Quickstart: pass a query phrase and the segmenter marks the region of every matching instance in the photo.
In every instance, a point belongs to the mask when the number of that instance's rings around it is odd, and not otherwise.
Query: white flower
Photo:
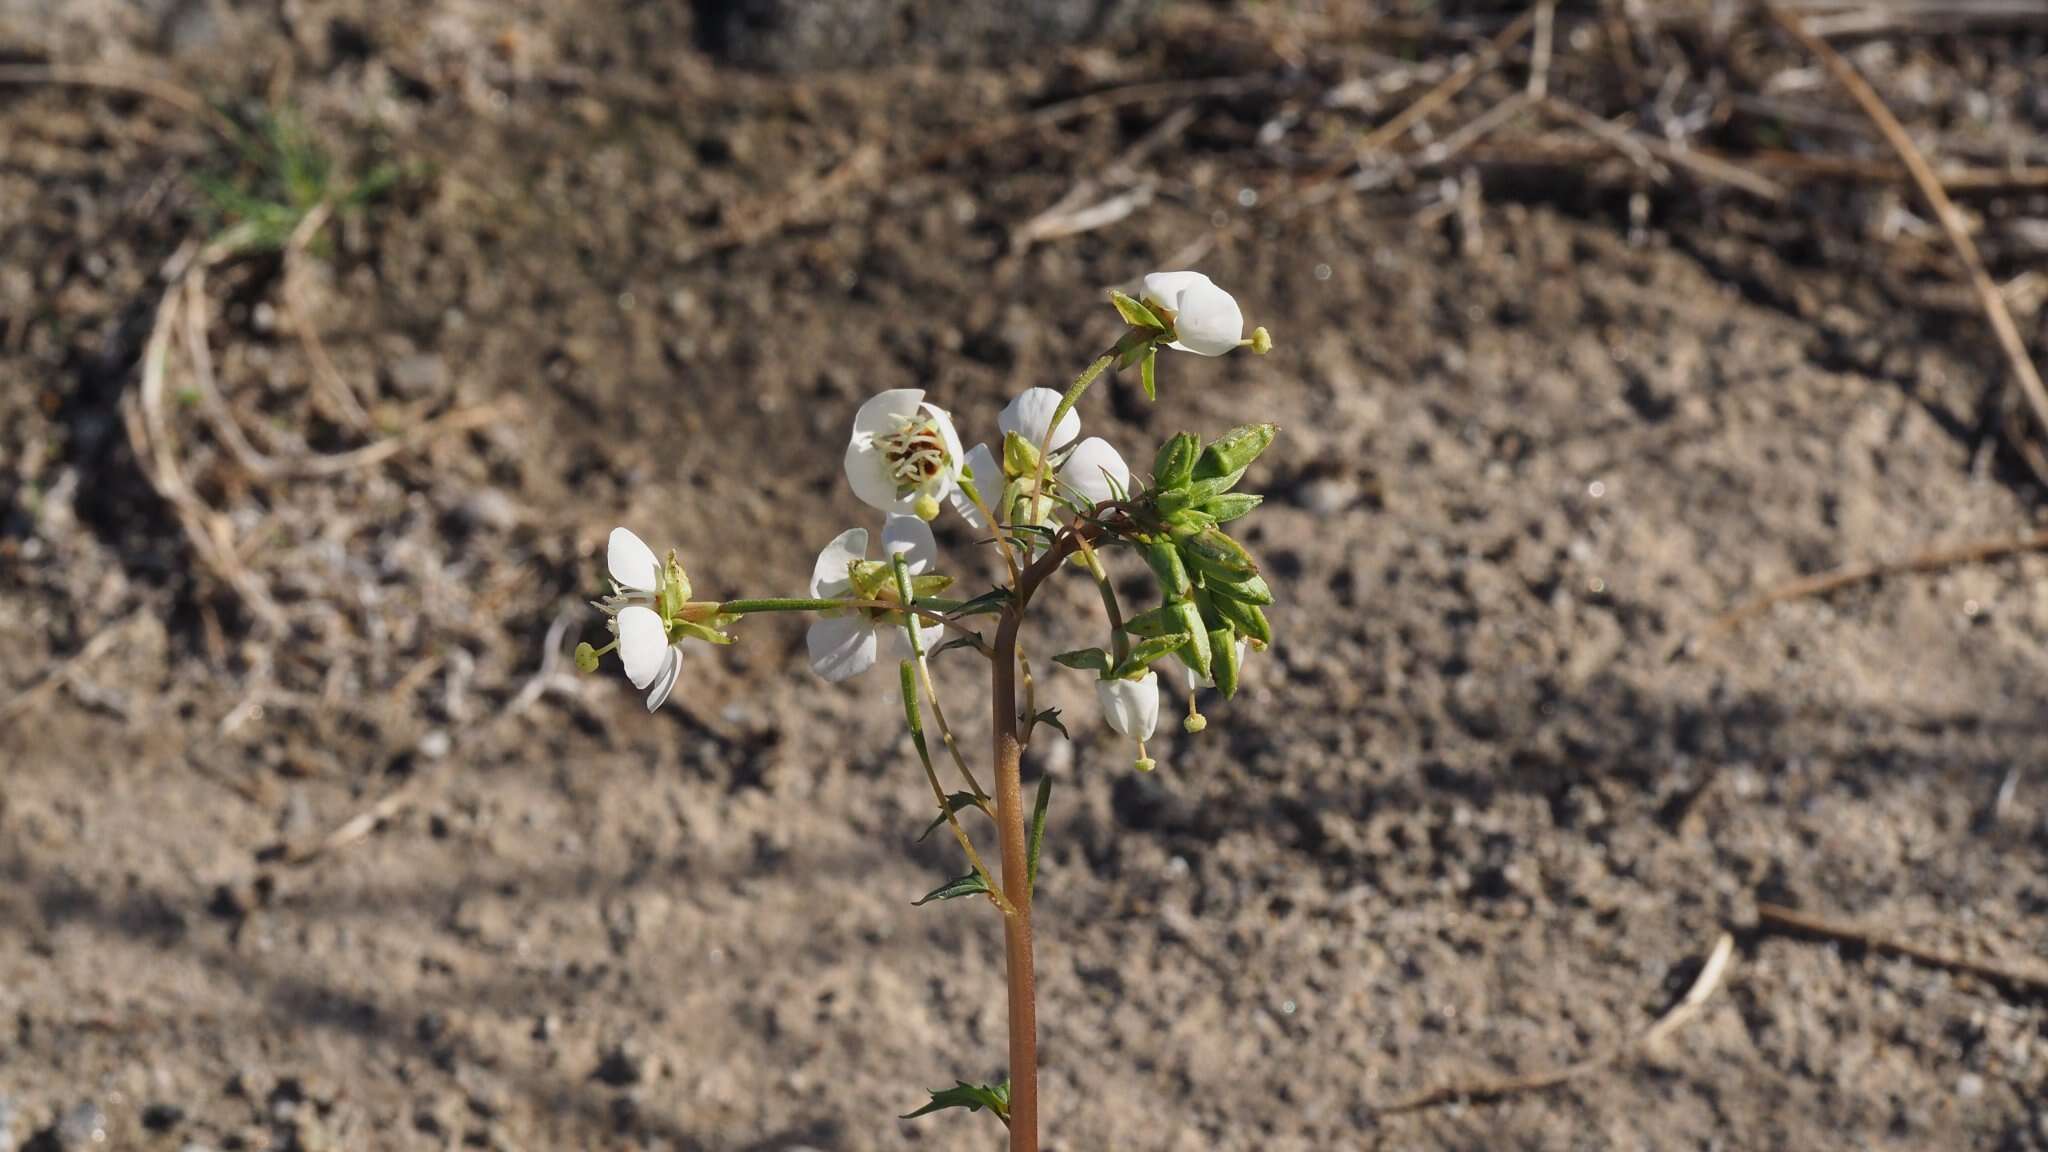
[[[1100,437],[1091,437],[1078,444],[1060,466],[1058,476],[1060,483],[1077,493],[1089,504],[1097,504],[1129,494],[1131,470],[1116,449]]]
[[[1158,675],[1149,669],[1142,678],[1136,680],[1116,679],[1100,679],[1096,684],[1098,699],[1108,725],[1121,735],[1142,742],[1151,738],[1156,728],[1159,708]]]
[[[1048,438],[1047,431],[1063,397],[1053,389],[1035,386],[1016,396],[998,417],[999,428],[1006,437],[1016,435],[1034,452],[1044,443],[1057,467],[1051,470],[1058,483],[1092,505],[1129,491],[1130,470],[1120,454],[1102,438],[1092,437],[1074,445],[1082,427],[1078,414],[1069,409]],[[1016,474],[1005,468],[1005,457],[983,443],[968,451],[966,462],[981,502],[1008,523],[1044,523],[1053,511],[1048,501],[1031,499],[1036,473]],[[956,491],[951,503],[978,533],[991,531],[985,517],[963,491]],[[1040,505],[1035,518],[1029,505]],[[1012,507],[1002,507],[1007,496]],[[1013,489],[1012,481],[1025,481]]]
[[[828,681],[842,681],[870,669],[883,656],[893,661],[910,656],[904,614],[879,608],[847,607],[837,614],[821,616],[807,630],[807,649],[813,669]],[[816,598],[861,599],[855,580],[867,562],[868,530],[857,528],[841,533],[818,554],[809,591]],[[908,573],[914,577],[926,571],[936,559],[936,544],[929,525],[914,515],[890,515],[882,532],[884,559],[903,553]],[[919,624],[919,637],[927,652],[943,636],[944,626],[934,621]],[[882,583],[880,570],[870,569],[878,584],[894,592],[893,576]]]
[[[676,579],[637,535],[624,527],[615,528],[608,539],[607,562],[615,593],[599,606],[612,615],[611,625],[623,669],[636,689],[648,691],[646,707],[652,713],[670,696],[680,671],[680,647],[672,641],[659,607],[666,584]],[[672,599],[679,602],[688,597],[687,584]],[[672,570],[680,575],[679,564]]]
[[[939,503],[953,493],[965,456],[948,412],[924,402],[922,389],[894,389],[877,394],[859,408],[844,462],[846,474],[855,493],[864,503],[891,514],[916,514],[927,520],[937,515]]]
[[[1143,281],[1143,296],[1148,304],[1165,311],[1161,318],[1173,326],[1177,338],[1169,347],[1206,356],[1221,356],[1239,347],[1243,339],[1243,315],[1231,294],[1215,286],[1206,275],[1191,270],[1148,274]]]

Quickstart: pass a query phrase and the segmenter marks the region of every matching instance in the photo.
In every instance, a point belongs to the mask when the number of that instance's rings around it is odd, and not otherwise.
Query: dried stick
[[[1927,202],[1963,264],[1988,321],[2018,383],[2040,433],[2048,434],[2048,393],[1998,287],[1988,272],[1959,212],[1916,144],[1868,82],[1828,43],[1808,30],[1799,18],[1767,3],[1764,8],[1786,32],[1822,62],[1853,98],[1898,155],[1923,199]]]
[[[72,681],[76,674],[101,657],[134,626],[151,614],[146,610],[139,610],[97,632],[76,652],[47,669],[37,680],[0,705],[0,727],[19,717]]]
[[[1667,176],[1658,163],[1682,169],[1711,182],[1731,186],[1772,203],[1783,203],[1788,197],[1782,186],[1726,160],[1677,146],[1642,131],[1611,122],[1559,97],[1551,96],[1540,101],[1544,110],[1587,132],[1646,169],[1659,181]]]
[[[1055,203],[1020,226],[1012,235],[1012,253],[1022,252],[1035,242],[1080,234],[1113,224],[1150,201],[1156,184],[1148,179],[1120,194],[1096,201],[1103,188],[1100,179],[1085,176]],[[1196,106],[1190,103],[1170,114],[1106,167],[1105,175],[1134,178],[1136,165],[1152,152],[1182,135],[1198,114]]]
[[[33,85],[55,85],[92,88],[144,96],[158,101],[200,120],[216,133],[232,141],[239,135],[232,123],[196,93],[169,80],[141,73],[97,65],[52,63],[0,65],[0,84]]]
[[[1382,150],[1422,120],[1447,104],[1477,78],[1494,67],[1512,45],[1529,32],[1537,18],[1537,11],[1533,8],[1524,12],[1503,28],[1480,50],[1444,79],[1385,123],[1362,138],[1357,147],[1358,153],[1367,154]],[[1322,180],[1332,178],[1342,173],[1340,169],[1323,174]]]
[[[1542,100],[1548,96],[1548,81],[1552,62],[1554,23],[1556,0],[1540,0],[1534,11],[1534,32],[1531,65],[1526,92],[1532,99]]]
[[[1779,603],[1830,594],[1845,588],[1899,574],[1930,573],[1952,567],[2048,549],[2048,529],[2021,536],[1974,541],[1955,546],[1926,550],[1899,561],[1855,564],[1787,581],[1717,616],[1686,645],[1689,650],[1723,635]]]
[[[1373,1109],[1381,1115],[1392,1115],[1416,1111],[1459,1100],[1482,1102],[1551,1089],[1607,1068],[1658,1043],[1697,1016],[1725,978],[1734,945],[1732,934],[1721,932],[1693,984],[1682,999],[1636,1038],[1618,1047],[1571,1064],[1515,1077],[1440,1086]]]
[[[352,388],[329,357],[299,293],[299,274],[307,247],[331,214],[331,204],[324,200],[304,215],[294,228],[284,248],[281,281],[281,298],[287,318],[306,353],[316,381],[326,392],[347,422],[360,431],[372,427],[371,418]]]
[[[1899,956],[1939,969],[1976,976],[2013,992],[2030,995],[2048,993],[2048,972],[2039,968],[1972,959],[1909,943],[1856,925],[1778,905],[1760,902],[1757,906],[1759,930],[1820,938],[1849,944],[1883,954]]]

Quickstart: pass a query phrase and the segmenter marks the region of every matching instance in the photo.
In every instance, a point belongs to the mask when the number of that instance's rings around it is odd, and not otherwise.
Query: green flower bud
[[[1200,449],[1199,440],[1190,433],[1182,432],[1169,439],[1156,453],[1153,471],[1154,488],[1162,492],[1184,487],[1190,480]]]
[[[1238,426],[1209,445],[1198,462],[1194,471],[1194,480],[1205,480],[1240,472],[1256,459],[1272,442],[1278,430],[1277,426],[1269,423]]]

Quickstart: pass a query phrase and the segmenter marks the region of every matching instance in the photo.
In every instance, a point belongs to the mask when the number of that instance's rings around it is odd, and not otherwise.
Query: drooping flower
[[[814,620],[807,633],[807,649],[813,669],[828,681],[842,681],[870,669],[879,659],[900,660],[911,655],[905,628],[913,617],[889,605],[899,603],[891,557],[902,553],[908,574],[927,586],[944,579],[927,574],[938,553],[929,524],[914,515],[889,515],[882,531],[884,560],[868,560],[868,530],[856,527],[839,535],[818,554],[810,584],[812,597],[848,600],[848,606]],[[918,636],[927,653],[943,636],[944,624],[920,620]]]
[[[1135,680],[1112,678],[1099,679],[1096,683],[1098,700],[1108,725],[1119,734],[1142,743],[1152,737],[1156,729],[1159,706],[1158,676],[1156,672],[1147,670],[1143,677]]]
[[[924,401],[921,389],[892,389],[870,398],[858,411],[844,461],[846,475],[858,499],[887,513],[915,515],[927,520],[934,518],[960,478],[965,457],[949,413]]]
[[[614,590],[596,605],[610,617],[609,623],[624,672],[637,690],[647,690],[646,707],[652,713],[670,696],[679,675],[681,653],[675,630],[691,591],[687,578],[673,551],[664,565],[638,536],[622,526],[610,533],[607,549],[607,566]]]
[[[1176,338],[1168,347],[1207,356],[1221,356],[1239,347],[1244,340],[1242,311],[1231,295],[1213,284],[1206,275],[1192,270],[1146,274],[1143,283],[1143,300],[1173,329]]]
[[[1128,491],[1131,471],[1118,452],[1102,438],[1092,437],[1075,444],[1081,425],[1078,414],[1070,409],[1047,436],[1062,396],[1051,388],[1033,387],[1016,396],[997,418],[1004,437],[1001,455],[985,444],[977,444],[967,455],[967,469],[983,505],[1008,524],[1044,524],[1052,517],[1053,503],[1037,493],[1040,445],[1045,445],[1052,459],[1046,471],[1071,497],[1092,505]],[[985,517],[963,489],[953,495],[954,508],[980,533],[991,530]]]

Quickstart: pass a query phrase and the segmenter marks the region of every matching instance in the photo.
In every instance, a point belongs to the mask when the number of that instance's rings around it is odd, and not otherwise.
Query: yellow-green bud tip
[[[586,674],[596,671],[599,666],[599,656],[593,647],[588,642],[578,644],[574,653],[574,659],[578,670]]]
[[[913,512],[919,518],[928,522],[936,519],[941,510],[938,500],[928,494],[920,494],[913,504]]]
[[[1142,773],[1148,773],[1156,770],[1156,763],[1152,758],[1144,757],[1136,760],[1134,766],[1136,770]]]
[[[1203,732],[1207,726],[1207,721],[1205,716],[1197,712],[1192,712],[1184,718],[1182,726],[1185,732],[1189,734],[1197,734]]]
[[[1272,345],[1272,339],[1268,330],[1262,325],[1253,330],[1250,342],[1250,347],[1254,354],[1263,355],[1271,351]]]

